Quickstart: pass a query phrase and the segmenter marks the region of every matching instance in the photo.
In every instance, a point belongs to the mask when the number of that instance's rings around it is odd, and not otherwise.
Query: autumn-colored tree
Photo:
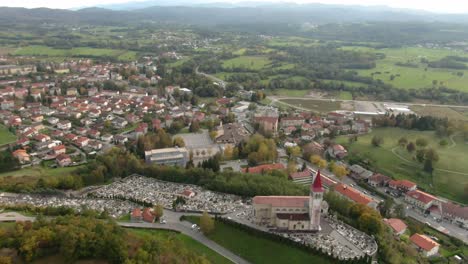
[[[311,158],[311,163],[312,163],[318,167],[322,169],[326,168],[327,166],[328,165],[326,160],[317,155],[313,155]]]
[[[234,150],[232,146],[231,145],[227,145],[224,150],[223,157],[226,160],[231,160],[233,157]]]
[[[345,166],[341,165],[334,165],[332,169],[333,174],[334,174],[339,178],[341,179],[348,174],[348,172]]]
[[[179,137],[175,137],[173,141],[173,146],[181,147],[185,147],[185,143],[183,139],[184,138],[177,136]]]
[[[301,154],[301,148],[298,146],[293,146],[295,147],[290,147],[286,148],[286,151],[289,157],[292,158],[299,157]]]
[[[161,204],[157,204],[153,209],[153,215],[154,215],[156,219],[160,219],[163,215],[164,211],[164,207]]]
[[[213,218],[212,219],[206,211],[205,210],[200,218],[200,227],[203,233],[203,234],[207,235],[214,231],[215,225]]]
[[[297,172],[297,164],[294,160],[290,160],[288,161],[287,170],[288,174],[291,174]]]

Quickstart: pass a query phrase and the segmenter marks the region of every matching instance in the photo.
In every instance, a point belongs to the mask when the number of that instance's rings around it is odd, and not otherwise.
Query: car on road
[[[193,224],[191,227],[192,229],[196,229],[198,227],[197,224]]]
[[[164,219],[161,219],[160,222],[160,224],[165,224],[168,222]]]

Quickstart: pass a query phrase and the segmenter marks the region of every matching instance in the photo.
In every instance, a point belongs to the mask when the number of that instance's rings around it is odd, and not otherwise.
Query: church
[[[310,187],[310,196],[257,196],[253,198],[254,216],[256,224],[263,225],[286,231],[320,231],[320,216],[322,212],[326,213],[328,206],[324,200],[323,202],[323,195],[324,191],[321,180],[320,171],[318,171],[313,182]]]

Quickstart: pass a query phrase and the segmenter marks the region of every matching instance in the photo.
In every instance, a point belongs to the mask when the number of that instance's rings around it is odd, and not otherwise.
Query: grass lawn
[[[350,152],[365,153],[375,161],[376,170],[382,173],[397,179],[407,179],[415,182],[425,190],[462,203],[466,203],[466,197],[464,193],[464,187],[468,182],[468,175],[466,175],[468,168],[466,161],[468,158],[468,146],[460,136],[454,137],[455,146],[448,138],[449,146],[442,147],[438,144],[441,139],[435,135],[434,131],[427,131],[407,130],[396,128],[377,128],[371,133],[367,135],[359,137],[358,141],[351,144],[348,143],[347,137],[339,137],[336,141],[346,146]],[[398,147],[397,140],[404,136],[409,140],[414,142],[418,137],[425,138],[430,142],[429,146],[436,150],[441,159],[434,165],[436,169],[449,170],[447,171],[434,171],[433,176],[423,172],[421,164],[414,160],[414,155],[407,152],[405,148]],[[384,143],[379,147],[372,147],[371,142],[372,136],[379,136],[384,139]],[[400,159],[396,154],[399,155],[407,161]],[[395,148],[396,155],[391,151]]]
[[[84,47],[79,47],[68,49],[57,49],[45,46],[38,45],[36,46],[28,46],[19,48],[12,54],[15,55],[42,56],[57,57],[70,57],[74,56],[91,57],[114,57],[118,59],[125,60],[136,60],[136,52],[132,52],[124,50],[108,49],[104,49]]]
[[[312,255],[299,249],[285,245],[281,243],[267,239],[259,237],[242,230],[236,229],[229,225],[221,222],[216,222],[214,232],[208,236],[212,240],[252,263],[259,263],[278,264],[283,263],[287,264],[292,263],[330,263],[329,261],[321,257]],[[197,223],[199,222],[199,217],[191,217],[190,221]]]
[[[336,110],[340,110],[341,108],[340,102],[330,101],[325,101],[309,99],[303,100],[305,99],[281,99],[283,100],[279,100],[279,102],[283,102],[290,105],[298,106],[304,108],[309,109],[316,112],[328,112]]]
[[[80,167],[81,166],[72,167],[54,168],[35,166],[31,167],[29,167],[19,170],[8,172],[0,173],[0,177],[5,177],[9,176],[16,177],[26,176],[37,177],[60,176],[63,176],[71,173]]]
[[[3,145],[11,143],[16,141],[17,140],[16,136],[9,131],[4,125],[0,125],[0,145]]]
[[[162,230],[138,229],[127,229],[132,233],[141,237],[148,237],[150,236],[163,239],[166,239],[170,237],[173,237],[182,242],[182,244],[192,251],[200,255],[204,255],[212,263],[216,263],[224,264],[233,263],[209,248],[188,236],[178,233],[170,231]]]
[[[249,69],[256,70],[260,70],[264,68],[269,64],[272,62],[266,57],[262,56],[241,56],[232,59],[226,60],[223,63],[223,67],[243,67]]]

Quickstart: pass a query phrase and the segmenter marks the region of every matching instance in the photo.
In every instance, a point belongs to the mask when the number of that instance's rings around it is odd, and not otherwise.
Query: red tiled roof
[[[132,217],[137,218],[142,216],[142,213],[140,208],[137,208],[133,209],[132,213]]]
[[[384,222],[392,228],[396,233],[400,233],[401,232],[407,228],[407,226],[402,220],[394,218],[389,218],[391,219],[384,219]]]
[[[327,186],[333,186],[337,184],[337,182],[323,175],[321,175],[321,179],[324,185]]]
[[[261,165],[254,167],[249,168],[242,169],[242,172],[247,172],[247,169],[248,169],[248,173],[257,174],[261,173],[265,171],[274,170],[284,170],[285,168],[283,164],[279,163],[275,163],[273,164],[267,164]]]
[[[322,185],[321,178],[320,170],[318,170],[317,174],[313,183],[311,187],[311,189],[314,193],[317,192],[323,192],[324,190]]]
[[[409,189],[414,188],[416,185],[416,183],[406,180],[391,180],[389,183],[390,186],[403,187],[401,188]]]
[[[439,246],[439,244],[428,237],[424,235],[418,234],[416,233],[410,237],[410,240],[416,245],[426,251],[429,251],[433,249],[434,247]]]
[[[406,193],[406,195],[424,203],[425,204],[427,204],[434,200],[437,200],[437,198],[431,195],[426,193],[419,190],[414,190]]]
[[[143,211],[142,216],[144,221],[148,222],[152,222],[154,221],[154,217],[152,213],[151,214],[151,209],[149,208],[145,208]]]
[[[346,197],[356,202],[361,204],[368,205],[372,200],[371,198],[367,196],[353,188],[341,183],[337,185],[336,184],[335,191],[336,191]]]
[[[253,203],[256,204],[269,204],[274,207],[303,207],[307,204],[309,200],[309,196],[255,196],[253,199]]]
[[[448,202],[446,203],[442,203],[442,211],[444,214],[448,214],[453,216],[462,218],[463,219],[468,219],[468,207],[464,207]]]

